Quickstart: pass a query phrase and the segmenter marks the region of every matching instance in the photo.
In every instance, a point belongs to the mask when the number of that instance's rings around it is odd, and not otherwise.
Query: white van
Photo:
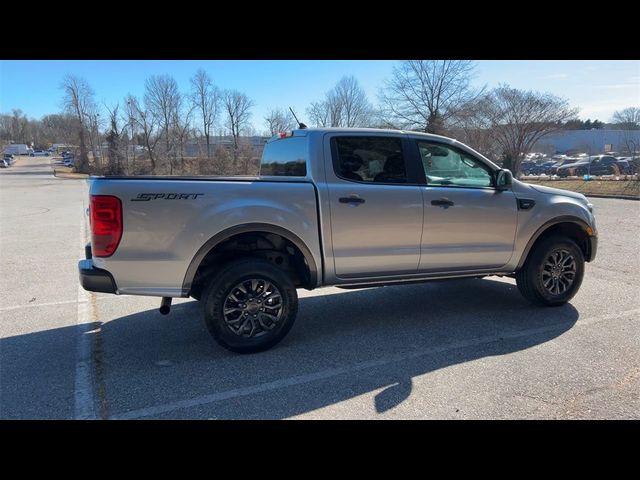
[[[7,153],[15,155],[28,155],[31,151],[31,149],[25,144],[9,144],[5,149],[4,153]]]

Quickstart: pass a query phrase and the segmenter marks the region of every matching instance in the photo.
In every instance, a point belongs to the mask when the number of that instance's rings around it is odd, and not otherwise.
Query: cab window
[[[388,137],[376,136],[372,137],[360,136],[349,137],[344,136],[332,138],[333,163],[336,176],[349,181],[384,184],[398,184],[407,183],[407,172],[405,156],[402,147],[402,139],[395,137]]]

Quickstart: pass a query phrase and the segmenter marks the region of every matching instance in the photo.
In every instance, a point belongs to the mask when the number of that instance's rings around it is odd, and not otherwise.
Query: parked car
[[[620,172],[620,174],[625,175],[629,175],[634,173],[634,167],[632,163],[625,159],[616,159],[616,164],[619,168]]]
[[[636,156],[637,157],[621,157],[617,159],[620,161],[625,161],[628,163],[629,167],[629,174],[640,174],[640,157]]]
[[[573,175],[581,176],[586,175],[600,176],[601,175],[615,175],[626,174],[630,171],[628,162],[623,160],[618,160],[614,157],[609,155],[599,155],[595,156],[589,157],[589,161],[573,166]]]
[[[535,162],[527,160],[526,160],[521,163],[520,168],[521,173],[525,175],[530,175],[532,170],[536,167],[536,166]]]
[[[539,165],[536,171],[536,174],[540,175],[544,174],[546,175],[550,175],[550,169],[557,163],[553,161],[546,161]]]
[[[264,147],[258,177],[195,177],[187,178],[91,177],[89,205],[91,242],[78,266],[81,285],[89,291],[162,297],[160,313],[169,314],[172,297],[192,297],[202,302],[205,325],[216,341],[229,350],[244,353],[266,350],[281,341],[294,324],[298,307],[297,288],[311,289],[333,285],[348,288],[367,287],[454,278],[499,275],[514,276],[521,294],[533,303],[550,307],[564,304],[577,293],[584,275],[584,262],[595,259],[598,237],[591,205],[583,194],[523,183],[479,153],[453,139],[421,133],[390,130],[305,128],[274,136]]]
[[[4,158],[0,160],[0,168],[5,168],[9,167],[9,165],[6,160],[5,161]]]
[[[589,164],[589,157],[585,157],[587,158],[565,160],[560,166],[551,168],[550,171],[553,171],[557,176],[561,177],[565,177],[577,175],[576,171],[580,167]]]
[[[10,166],[15,162],[15,158],[13,154],[9,153],[5,153],[4,152],[3,159],[7,165],[8,166]]]
[[[41,156],[49,156],[49,152],[48,151],[40,150],[33,150],[29,155],[30,157]]]
[[[547,161],[540,164],[536,164],[525,166],[522,170],[525,175],[543,175],[541,174],[549,175],[550,168],[558,162],[552,161]]]
[[[63,165],[66,167],[73,167],[74,165],[74,157],[72,156],[68,156],[63,159]]]

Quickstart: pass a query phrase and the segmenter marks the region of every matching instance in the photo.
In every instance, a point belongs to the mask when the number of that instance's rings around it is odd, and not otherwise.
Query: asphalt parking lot
[[[519,295],[512,279],[466,280],[360,290],[321,289],[311,292],[301,291],[299,318],[291,333],[278,347],[260,354],[244,356],[228,352],[212,342],[202,322],[198,302],[177,299],[169,317],[158,314],[159,299],[91,294],[78,287],[77,267],[86,239],[87,184],[83,180],[55,178],[48,157],[23,158],[0,175],[0,418],[103,418],[126,419],[325,418],[338,419],[639,418],[640,406],[640,201],[593,198],[601,238],[596,262],[587,265],[583,287],[570,304],[554,309],[532,307]]]

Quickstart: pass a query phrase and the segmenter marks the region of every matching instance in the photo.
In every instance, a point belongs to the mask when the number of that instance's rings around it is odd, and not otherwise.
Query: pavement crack
[[[522,392],[517,392],[515,395],[522,397],[528,398],[534,400],[550,405],[557,406],[558,404],[557,402],[551,401],[539,396],[527,394]]]

